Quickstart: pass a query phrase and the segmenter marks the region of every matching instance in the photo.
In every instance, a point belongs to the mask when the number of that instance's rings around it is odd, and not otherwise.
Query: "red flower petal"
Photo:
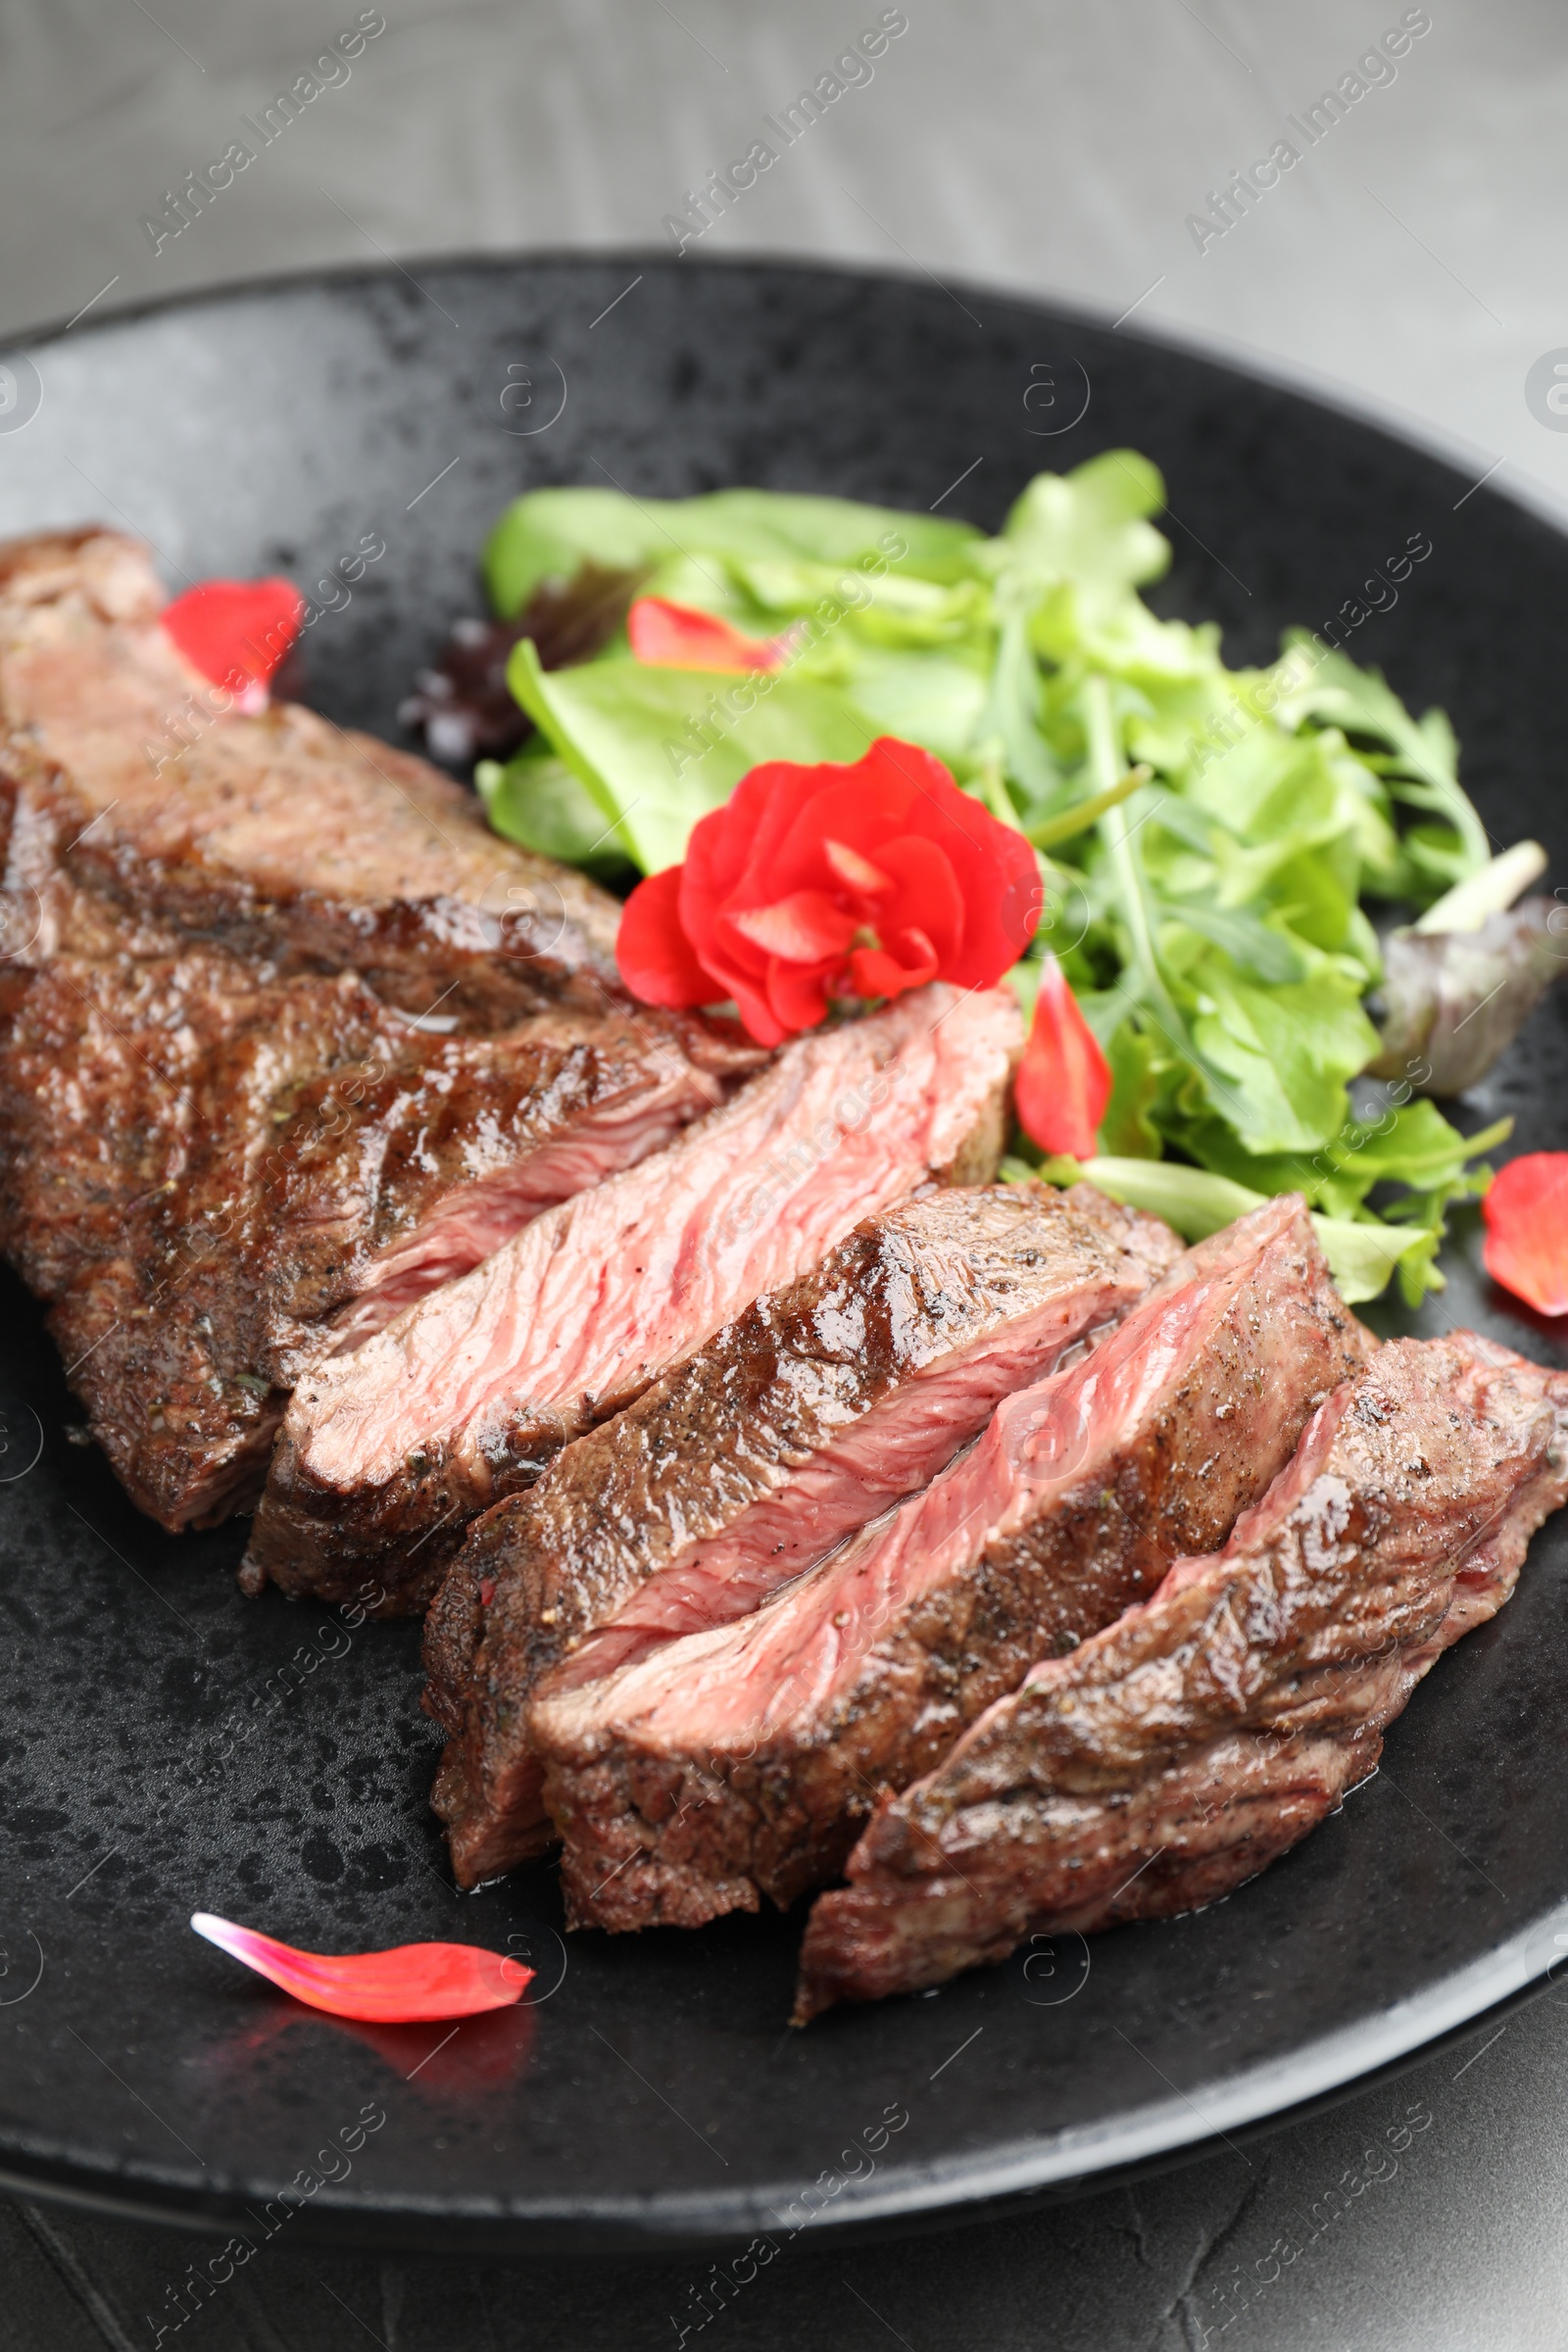
[[[1031,1032],[1016,1079],[1016,1111],[1024,1130],[1043,1151],[1083,1159],[1093,1156],[1097,1132],[1111,1092],[1112,1077],[1102,1052],[1084,1019],[1055,956],[1046,956]]]
[[[1547,1152],[1522,1155],[1500,1169],[1480,1203],[1487,1231],[1483,1251],[1485,1265],[1494,1280],[1544,1315],[1568,1314],[1568,1152]]]
[[[190,1921],[196,1933],[310,2006],[342,2017],[385,2024],[462,2018],[516,2003],[534,1972],[513,1959],[479,1947],[436,1942],[413,1944],[377,1952],[327,1957],[299,1950],[259,1933],[198,1911]]]
[[[722,922],[770,956],[794,963],[814,963],[829,956],[842,956],[856,933],[856,920],[820,892],[801,891],[763,906],[724,913]]]
[[[162,626],[189,662],[209,680],[226,687],[239,698],[242,708],[254,710],[266,708],[266,687],[300,631],[306,610],[305,600],[291,582],[275,576],[253,581],[216,579],[199,584],[165,607],[160,616]]]
[[[628,641],[635,658],[644,664],[741,672],[776,669],[787,658],[792,643],[788,636],[765,640],[750,638],[719,617],[659,598],[647,597],[634,600],[627,616]]]
[[[827,1013],[831,980],[843,970],[842,958],[835,957],[809,966],[788,963],[778,958],[771,959],[766,976],[767,1009],[776,1027],[775,1042],[782,1042],[782,1038],[819,1025]]]
[[[688,861],[717,897],[751,905],[778,895],[782,889],[821,882],[820,864],[813,857],[799,872],[783,877],[779,852],[800,812],[821,792],[824,777],[842,777],[854,771],[836,765],[770,761],[749,771],[736,787],[727,805],[699,822],[688,850]],[[706,827],[710,831],[699,858],[692,856]],[[813,843],[825,827],[813,828]]]
[[[882,909],[878,930],[883,934],[899,928],[917,929],[932,946],[944,977],[953,978],[963,959],[963,946],[970,927],[970,910],[946,848],[914,832],[887,842],[881,856],[894,882],[896,896]]]
[[[682,925],[703,964],[719,982],[714,997],[732,997],[748,1033],[764,1046],[776,1046],[789,1034],[770,1005],[768,988],[769,956],[739,933],[719,926],[719,916],[729,907],[745,907],[779,897],[778,874],[769,870],[769,851],[799,804],[815,792],[822,769],[786,762],[766,762],[752,770],[737,785],[728,804],[701,819],[692,831],[682,874],[680,912]],[[815,992],[816,1012],[797,1026],[813,1026],[825,1013],[826,998]],[[755,887],[748,882],[749,870],[757,873]]]
[[[823,837],[821,844],[823,858],[832,875],[847,889],[868,897],[877,897],[893,887],[890,876],[848,845],[830,837]]]
[[[771,1000],[769,972],[766,968],[757,982],[737,973],[729,976],[732,997],[745,1030],[760,1045],[774,1049],[799,1030],[816,1025],[826,1015],[827,998],[818,985],[813,996],[810,987],[791,1003],[816,1004],[816,1011],[783,1017],[774,1009]]]
[[[643,1003],[675,1009],[719,1002],[728,993],[726,986],[709,974],[697,956],[680,919],[680,897],[684,868],[675,865],[647,878],[633,890],[622,910],[616,941],[617,965],[630,992]]]
[[[865,998],[890,998],[936,978],[940,961],[931,941],[919,929],[907,929],[895,934],[885,949],[856,949],[848,959],[856,993]]]
[[[915,837],[941,850],[953,871],[963,930],[944,957],[942,976],[963,987],[990,986],[1020,957],[1038,926],[1043,892],[1036,854],[1020,833],[997,820],[978,801],[960,791],[940,760],[915,745],[881,737],[854,766],[824,765],[813,771],[818,791],[801,805],[787,835],[767,844],[760,897],[818,880],[821,872],[820,841],[829,835],[886,870],[892,841]],[[916,921],[943,945],[924,908],[898,907],[883,919]]]

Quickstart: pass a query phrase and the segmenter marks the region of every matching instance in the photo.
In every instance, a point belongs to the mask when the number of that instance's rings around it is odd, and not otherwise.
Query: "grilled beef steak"
[[[170,1528],[207,1524],[255,1496],[289,1388],[315,1353],[355,1345],[419,1296],[476,1263],[543,1209],[650,1154],[721,1098],[729,1068],[755,1065],[760,1054],[701,1021],[657,1014],[597,1018],[563,1005],[495,1037],[430,1034],[386,1007],[358,976],[266,978],[222,951],[190,949],[180,956],[55,957],[30,976],[0,1044],[0,1220],[9,1256],[51,1308],[50,1325],[96,1435],[136,1502]]]
[[[289,1387],[321,1347],[347,1348],[509,1239],[534,1214],[657,1151],[763,1057],[732,1029],[630,1009],[612,979],[613,902],[489,835],[469,799],[422,764],[288,709],[249,718],[190,670],[157,621],[163,596],[139,547],[90,530],[0,546],[0,1226],[7,1250],[41,1297],[93,1428],[136,1500],[170,1527],[207,1523],[254,1496]],[[514,893],[550,900],[552,946]]]
[[[524,1702],[539,1678],[560,1664],[554,1687],[586,1683],[694,1630],[741,1616],[886,1506],[923,1486],[984,1424],[1002,1396],[1047,1371],[1084,1331],[1115,1321],[1180,1250],[1170,1230],[1080,1186],[1067,1196],[1032,1185],[935,1192],[863,1222],[808,1275],[754,1304],[618,1417],[568,1446],[532,1490],[497,1505],[474,1526],[426,1622],[427,1706],[452,1731],[435,1790],[462,1884],[493,1876],[554,1840],[526,1736]]]
[[[616,904],[580,875],[493,836],[471,796],[424,762],[286,703],[247,716],[186,662],[158,622],[165,596],[142,548],[111,532],[86,530],[0,543],[0,792],[35,857],[46,843],[69,875],[138,914],[290,970],[359,970],[384,998],[417,1013],[440,1007],[479,1026],[499,1026],[566,995],[593,1006],[620,991],[613,960]]]
[[[934,983],[866,1017],[799,1038],[727,1104],[641,1167],[549,1211],[472,1273],[407,1311],[349,1357],[322,1361],[300,1384],[288,1412],[251,1542],[250,1564],[289,1590],[341,1598],[372,1575],[386,1588],[388,1608],[422,1606],[477,1512],[533,1481],[562,1445],[622,1406],[697,1349],[745,1305],[812,1266],[865,1215],[908,1196],[935,1169],[964,1181],[995,1171],[1006,1076],[1021,1026],[1010,991],[967,992]]]
[[[926,1772],[984,1708],[1017,1685],[1033,1662],[1091,1636],[1153,1587],[1180,1552],[1215,1544],[1288,1458],[1313,1407],[1363,1358],[1364,1336],[1337,1297],[1300,1198],[1283,1197],[1188,1252],[1109,1337],[1075,1364],[1004,1400],[979,1444],[937,1480],[744,1621],[670,1643],[593,1686],[570,1688],[570,1666],[540,1686],[529,1729],[545,1764],[545,1800],[565,1841],[564,1873],[571,1918],[620,1929],[658,1923],[693,1925],[768,1893],[782,1904],[837,1873],[877,1798]]]
[[[1182,1560],[1151,1598],[1069,1657],[1046,1663],[975,1724],[937,1771],[880,1808],[849,1862],[850,1885],[818,1898],[805,1937],[797,2017],[803,2022],[833,2002],[929,1986],[967,1967],[1000,1960],[1028,1934],[1161,1917],[1218,1899],[1295,1843],[1377,1765],[1384,1731],[1442,1651],[1508,1599],[1532,1533],[1568,1495],[1568,1374],[1547,1372],[1470,1333],[1436,1342],[1392,1342],[1319,1409],[1292,1462],[1216,1556]]]

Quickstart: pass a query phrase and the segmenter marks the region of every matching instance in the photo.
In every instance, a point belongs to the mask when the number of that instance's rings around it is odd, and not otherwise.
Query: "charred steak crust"
[[[124,908],[286,970],[359,969],[387,1000],[420,1012],[437,1001],[477,1026],[500,1026],[565,994],[593,1006],[623,996],[614,967],[615,902],[581,875],[505,842],[490,832],[470,795],[426,762],[286,703],[246,716],[189,666],[157,623],[165,596],[143,548],[112,531],[55,534],[0,545],[0,790],[55,820],[65,870]]]
[[[1181,1561],[1154,1595],[1068,1658],[1046,1663],[975,1724],[937,1771],[880,1808],[849,1862],[850,1885],[817,1899],[805,1937],[797,2017],[801,2023],[833,2003],[933,1985],[962,1969],[1003,1959],[1026,1934],[1166,1916],[1219,1898],[1294,1844],[1376,1766],[1385,1730],[1442,1651],[1508,1599],[1533,1532],[1568,1496],[1568,1374],[1547,1372],[1472,1333],[1387,1345],[1320,1408],[1292,1462],[1216,1556]]]
[[[1004,1399],[975,1450],[741,1624],[691,1637],[582,1690],[558,1670],[537,1691],[530,1727],[546,1767],[545,1799],[564,1838],[564,1881],[572,1921],[622,1929],[657,1923],[692,1925],[765,1891],[781,1905],[837,1873],[877,1799],[929,1770],[981,1711],[1017,1685],[1035,1660],[1078,1644],[1153,1588],[1179,1553],[1218,1543],[1286,1460],[1316,1403],[1363,1359],[1363,1336],[1338,1298],[1300,1198],[1285,1197],[1187,1253],[1110,1336],[1078,1364]]]
[[[597,1019],[564,1005],[497,1037],[427,1034],[388,1009],[356,974],[269,980],[222,951],[193,950],[172,958],[56,956],[34,974],[0,1044],[0,1196],[8,1252],[29,1286],[51,1304],[51,1326],[93,1430],[136,1502],[170,1528],[207,1524],[255,1496],[287,1394],[305,1361],[386,1321],[410,1297],[469,1266],[540,1209],[655,1150],[719,1099],[727,1060],[755,1060],[698,1022],[658,1015]]]
[[[554,1840],[525,1736],[524,1700],[541,1678],[566,1659],[590,1677],[596,1627],[614,1637],[635,1594],[642,1631],[619,1632],[620,1645],[658,1641],[660,1593],[665,1611],[750,1608],[883,1506],[918,1487],[978,1431],[1003,1393],[1045,1368],[1090,1325],[1116,1319],[1181,1251],[1169,1229],[1078,1187],[1068,1196],[1028,1184],[932,1193],[862,1223],[808,1275],[751,1305],[693,1358],[608,1424],[569,1445],[531,1491],[497,1505],[475,1524],[426,1621],[427,1709],[452,1732],[435,1789],[462,1883],[492,1876]]]
[[[281,1405],[264,1362],[255,1262],[259,1248],[242,1163],[204,1194],[194,1182],[212,1139],[209,1117],[244,1134],[245,1104],[210,1105],[212,1061],[238,1038],[261,1034],[276,1068],[301,1072],[360,1054],[387,1015],[358,981],[280,991],[224,956],[195,950],[180,957],[122,964],[60,956],[36,975],[0,1050],[0,1132],[4,1133],[8,1254],[32,1289],[49,1302],[49,1325],[96,1437],[135,1501],[170,1528],[219,1518],[259,1477]],[[258,1154],[273,1143],[263,1105],[249,1105]]]
[[[534,1482],[564,1444],[619,1409],[695,1351],[743,1306],[810,1267],[869,1210],[893,1204],[956,1160],[1004,1089],[1021,1026],[1010,992],[962,992],[933,983],[873,1014],[799,1038],[724,1105],[635,1170],[549,1211],[474,1272],[407,1311],[348,1359],[320,1361],[300,1384],[285,1419],[248,1553],[251,1573],[329,1600],[355,1594],[368,1577],[381,1580],[387,1613],[422,1608],[478,1513]]]

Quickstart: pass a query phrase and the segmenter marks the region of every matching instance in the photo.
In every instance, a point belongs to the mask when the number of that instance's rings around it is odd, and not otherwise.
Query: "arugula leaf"
[[[1305,978],[1307,967],[1304,957],[1289,937],[1247,909],[1228,908],[1192,898],[1166,900],[1166,912],[1222,949],[1244,974],[1265,982],[1290,983]]]
[[[1308,1151],[1328,1142],[1343,1127],[1348,1111],[1347,1085],[1379,1051],[1378,1035],[1360,1005],[1357,986],[1321,956],[1310,980],[1269,987],[1249,980],[1228,958],[1205,953],[1190,976],[1199,991],[1200,1008],[1192,1020],[1195,1040],[1230,1084],[1214,1090],[1218,1105],[1243,1142],[1254,1152]]]
[[[1194,1122],[1172,1137],[1205,1166],[1269,1193],[1299,1190],[1315,1204],[1341,1216],[1358,1214],[1374,1187],[1397,1181],[1423,1194],[1455,1185],[1477,1153],[1490,1150],[1510,1131],[1506,1120],[1474,1138],[1463,1137],[1428,1100],[1392,1103],[1377,1118],[1348,1118],[1335,1136],[1314,1151],[1250,1155],[1224,1122],[1214,1118]]]
[[[1280,708],[1282,716],[1289,712],[1295,723],[1313,718],[1387,745],[1390,757],[1382,764],[1396,798],[1444,816],[1458,838],[1466,874],[1489,862],[1493,851],[1486,830],[1457,777],[1457,745],[1446,713],[1434,708],[1416,722],[1377,669],[1361,670],[1342,652],[1320,650],[1309,680]],[[1304,649],[1312,642],[1307,631],[1289,632],[1287,644]]]
[[[1037,591],[1069,587],[1081,617],[1091,621],[1106,618],[1137,603],[1130,591],[1162,575],[1170,561],[1170,545],[1147,518],[1164,506],[1164,485],[1152,462],[1129,449],[1102,453],[1062,477],[1044,473],[1034,479],[1011,508],[1000,540],[976,558],[994,576],[1021,573]]]
[[[1415,1305],[1425,1291],[1445,1287],[1436,1263],[1449,1206],[1482,1195],[1491,1183],[1492,1169],[1474,1163],[1509,1137],[1513,1121],[1505,1118],[1469,1139],[1458,1133],[1429,1101],[1418,1101],[1388,1108],[1378,1119],[1348,1120],[1338,1136],[1314,1152],[1251,1156],[1220,1120],[1190,1124],[1176,1139],[1206,1169],[1232,1182],[1257,1187],[1264,1194],[1298,1190],[1329,1220],[1386,1230],[1382,1220],[1420,1232],[1396,1257],[1400,1288],[1408,1303]],[[1409,1188],[1374,1215],[1367,1199],[1377,1188],[1396,1184]]]
[[[1061,809],[1066,776],[1041,731],[1041,680],[1030,643],[1027,603],[1020,596],[1003,598],[1004,612],[983,718],[980,722],[1005,771],[1027,822],[1037,825]]]
[[[1101,1128],[1101,1140],[1108,1154],[1156,1160],[1163,1151],[1163,1140],[1153,1115],[1162,1094],[1162,1077],[1170,1065],[1162,1059],[1157,1044],[1129,1020],[1122,1020],[1103,1047],[1112,1077],[1112,1091]]]

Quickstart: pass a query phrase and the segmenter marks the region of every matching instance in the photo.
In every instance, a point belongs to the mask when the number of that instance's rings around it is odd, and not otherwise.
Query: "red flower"
[[[1048,954],[1044,962],[1031,1034],[1017,1075],[1015,1094],[1017,1115],[1026,1133],[1044,1151],[1084,1160],[1094,1155],[1096,1135],[1111,1093],[1112,1076],[1101,1047],[1085,1021],[1055,956]]]
[[[830,998],[889,998],[938,977],[971,988],[992,986],[1021,955],[1038,923],[1041,888],[1035,855],[1024,839],[961,791],[936,758],[912,745],[883,737],[855,764],[764,762],[743,778],[726,806],[701,819],[692,832],[686,862],[645,880],[630,897],[621,920],[617,959],[628,988],[642,1001],[673,1008],[733,999],[751,1035],[769,1047],[824,1019]]]
[[[725,671],[773,670],[782,664],[792,646],[790,634],[767,640],[751,639],[721,618],[658,598],[646,597],[632,602],[627,618],[628,640],[634,657],[644,664]]]
[[[1546,1152],[1522,1155],[1502,1167],[1482,1200],[1482,1216],[1488,1229],[1483,1250],[1486,1267],[1494,1280],[1544,1315],[1568,1314],[1568,1152]]]
[[[211,681],[228,688],[242,710],[253,713],[267,708],[269,682],[299,632],[307,606],[299,591],[286,579],[271,577],[254,581],[213,580],[201,583],[168,605],[160,615],[163,627],[191,664]]]

